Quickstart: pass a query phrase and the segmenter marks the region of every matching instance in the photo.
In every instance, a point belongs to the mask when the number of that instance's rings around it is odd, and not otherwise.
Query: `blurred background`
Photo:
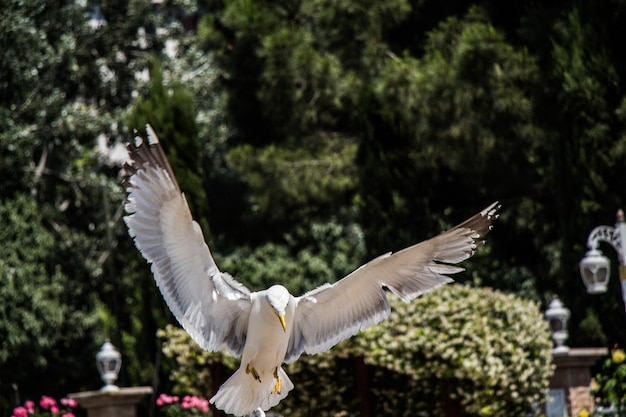
[[[220,267],[255,291],[279,281],[296,294],[339,279],[372,257],[416,243],[462,221],[498,199],[503,205],[501,216],[484,246],[454,279],[469,286],[493,288],[546,306],[555,292],[571,310],[569,346],[625,346],[625,316],[614,251],[602,245],[615,270],[604,295],[588,295],[577,271],[589,232],[597,225],[614,223],[617,210],[626,205],[626,86],[626,0],[535,2],[400,0],[229,0],[116,0],[86,1],[4,0],[0,13],[0,416],[27,399],[100,387],[93,357],[107,336],[124,356],[119,385],[152,385],[161,393],[173,388],[169,376],[177,363],[162,354],[157,331],[174,322],[123,223],[123,145],[149,122],[158,133],[180,183]]]

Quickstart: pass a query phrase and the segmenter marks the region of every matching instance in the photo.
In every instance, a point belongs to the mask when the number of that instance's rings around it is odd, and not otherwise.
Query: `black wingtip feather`
[[[496,201],[477,214],[468,219],[452,229],[465,228],[475,231],[478,236],[476,237],[481,237],[487,234],[493,228],[493,223],[499,216],[499,211],[501,208],[501,204]]]
[[[129,142],[126,147],[130,158],[128,162],[125,163],[124,168],[128,174],[122,182],[123,187],[127,191],[132,185],[130,179],[139,171],[147,169],[148,167],[165,169],[178,191],[181,191],[176,178],[158,138],[150,126],[147,125],[148,132],[152,132],[152,143],[146,138],[143,137],[135,130],[135,144]]]

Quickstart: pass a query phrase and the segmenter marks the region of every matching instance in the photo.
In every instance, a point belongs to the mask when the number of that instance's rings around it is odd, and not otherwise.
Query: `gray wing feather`
[[[297,298],[297,306],[293,332],[290,341],[286,357],[287,362],[297,359],[302,352],[313,354],[323,351],[366,328],[378,323],[389,316],[390,309],[385,290],[391,291],[407,303],[424,293],[453,281],[447,274],[456,274],[464,269],[453,265],[471,257],[477,246],[485,243],[476,240],[488,232],[500,206],[494,203],[481,212],[457,226],[430,239],[392,254],[388,253],[369,262],[334,284],[326,284]]]
[[[146,144],[138,137],[135,146],[128,145],[131,162],[124,167],[130,175],[123,184],[128,194],[125,208],[129,215],[124,218],[130,234],[139,250],[151,267],[156,282],[169,308],[183,327],[198,344],[205,349],[215,351],[226,347],[236,356],[240,355],[245,343],[250,304],[250,292],[246,287],[218,269],[206,244],[200,226],[192,218],[187,202],[179,187],[161,146],[152,129],[148,128],[150,143]]]

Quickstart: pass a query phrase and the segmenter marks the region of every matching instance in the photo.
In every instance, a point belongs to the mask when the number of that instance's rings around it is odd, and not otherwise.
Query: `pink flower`
[[[14,408],[12,417],[27,417],[27,409],[24,407],[21,406],[19,407]]]
[[[202,412],[207,413],[209,412],[209,401],[205,399],[204,399],[200,401],[199,409],[200,408]]]
[[[72,408],[76,408],[77,407],[77,403],[75,399],[71,398],[62,398],[60,401],[62,405]]]
[[[28,414],[34,414],[34,409],[35,403],[32,401],[26,401],[24,405],[24,406],[27,410]]]
[[[39,405],[44,409],[51,409],[52,411],[52,407],[56,407],[56,401],[54,398],[47,396],[43,395],[40,400]],[[58,409],[57,407],[57,411],[58,413]]]
[[[190,399],[192,397],[188,396],[184,396],[182,401],[181,406],[183,409],[188,409],[192,408],[191,402]]]
[[[182,404],[182,408],[188,409],[195,408],[196,408],[197,404],[200,399],[198,397],[194,396],[184,396]]]
[[[58,407],[59,406],[54,405],[52,407],[51,405],[50,411],[54,414],[60,413],[58,412],[60,411]]]
[[[68,412],[64,414],[63,413],[61,417],[75,417],[73,413],[72,412]]]
[[[184,409],[192,409],[196,408],[206,413],[209,409],[208,400],[195,396],[185,396],[180,406]]]
[[[209,404],[208,400],[199,397],[187,395],[182,398],[180,402],[180,408],[187,410],[191,410],[196,409],[200,410],[205,413],[209,413]],[[164,393],[160,394],[156,401],[157,406],[161,407],[166,405],[173,404],[178,404],[179,400],[179,396],[171,396]]]
[[[176,403],[180,400],[178,396],[171,396],[167,394],[163,393],[161,394],[160,394],[156,401],[157,406],[162,406],[174,403]]]

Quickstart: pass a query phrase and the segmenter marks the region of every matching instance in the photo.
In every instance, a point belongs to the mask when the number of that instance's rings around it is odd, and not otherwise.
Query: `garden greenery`
[[[601,371],[592,382],[591,390],[596,400],[596,405],[605,410],[604,415],[617,417],[626,416],[626,354],[624,350],[615,346],[610,355],[603,363]]]
[[[343,412],[350,414],[358,411],[365,400],[374,415],[415,416],[419,411],[431,416],[442,415],[444,403],[461,408],[466,416],[496,416],[526,415],[543,401],[551,371],[551,343],[548,329],[537,304],[489,289],[450,285],[428,294],[406,305],[394,296],[389,297],[393,309],[390,318],[339,344],[328,352],[312,356],[304,355],[286,369],[296,387],[275,411],[291,416],[333,416]],[[233,370],[238,363],[225,353],[207,353],[191,341],[183,330],[170,326],[160,332],[165,355],[176,360],[177,366],[171,375],[177,392],[210,395],[218,386],[212,386],[211,370],[220,362]]]

